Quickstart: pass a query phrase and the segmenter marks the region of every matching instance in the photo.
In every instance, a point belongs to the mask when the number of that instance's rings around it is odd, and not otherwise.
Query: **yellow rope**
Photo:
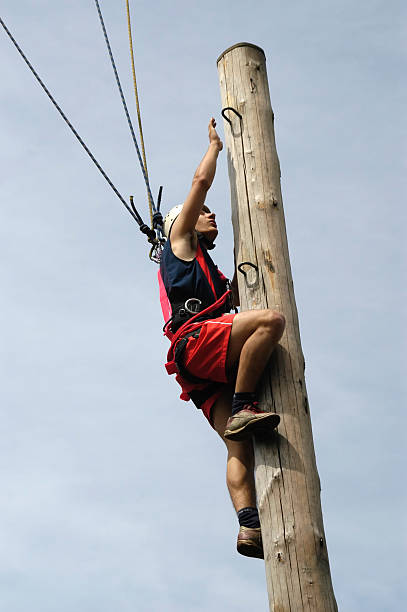
[[[145,172],[148,179],[148,174],[146,156],[145,149],[142,126],[137,86],[135,67],[133,46],[131,30],[130,12],[129,5],[129,0],[126,0],[127,18],[130,49],[133,78],[134,87],[136,102],[139,129],[142,152],[143,161]],[[153,226],[153,212],[151,198],[148,192],[148,197],[149,209],[150,215],[151,227]]]

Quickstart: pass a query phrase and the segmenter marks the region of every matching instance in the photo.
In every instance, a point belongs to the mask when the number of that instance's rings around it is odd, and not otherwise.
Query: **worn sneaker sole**
[[[249,438],[249,437],[258,433],[269,433],[277,427],[280,421],[279,415],[272,413],[263,413],[261,418],[254,418],[237,429],[231,430],[226,429],[224,433],[224,437],[230,440],[239,441]]]
[[[240,554],[248,557],[255,558],[264,559],[264,553],[262,548],[257,544],[253,542],[247,541],[242,542],[238,541],[237,546],[237,550]]]

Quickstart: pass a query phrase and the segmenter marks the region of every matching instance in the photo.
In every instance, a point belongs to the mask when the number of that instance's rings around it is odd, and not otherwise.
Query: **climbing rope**
[[[162,233],[162,215],[160,211],[161,198],[162,194],[162,187],[160,187],[158,196],[157,207],[155,207],[150,188],[147,172],[147,166],[145,157],[144,140],[143,141],[143,148],[144,162],[141,157],[137,142],[122,90],[107,34],[100,8],[97,0],[95,0],[105,37],[106,42],[122,100],[139,160],[141,168],[146,185],[150,209],[151,225],[151,229],[145,224],[135,207],[132,195],[130,198],[130,207],[95,157],[67,117],[38,74],[1,18],[0,23],[22,58],[52,103],[100,172],[125,207],[139,226],[140,231],[146,235],[151,245],[152,245],[149,253],[150,260],[159,263],[161,253],[165,240]],[[141,130],[141,115],[139,125]]]
[[[140,109],[136,76],[133,44],[131,26],[129,0],[126,0],[127,20],[129,41],[131,62],[133,81],[136,103],[137,114],[140,138],[144,167],[147,178],[148,178],[148,172],[145,148]],[[151,226],[153,228],[153,205],[148,192],[148,198]]]
[[[95,0],[95,2],[99,17],[104,36],[110,59],[119,91],[125,113],[135,147],[146,186],[148,198],[151,204],[152,210],[155,214],[156,211],[150,187],[145,165],[141,156],[137,141],[123,92],[115,63],[106,29],[98,0]]]
[[[0,23],[22,58],[52,103],[87,153],[100,172],[122,203],[128,211],[140,226],[140,224],[134,213],[108,176],[76,130],[50,92],[43,82],[34,68],[27,58],[0,16]]]

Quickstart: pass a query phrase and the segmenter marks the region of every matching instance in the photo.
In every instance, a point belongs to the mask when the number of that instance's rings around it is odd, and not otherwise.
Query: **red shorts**
[[[208,320],[203,322],[198,338],[190,337],[184,352],[183,359],[184,366],[192,375],[212,381],[226,384],[228,381],[226,370],[226,359],[229,340],[233,321],[235,314],[225,314],[220,317]],[[211,418],[211,411],[214,404],[224,389],[221,384],[219,390],[202,404],[201,409],[208,421],[213,425]]]

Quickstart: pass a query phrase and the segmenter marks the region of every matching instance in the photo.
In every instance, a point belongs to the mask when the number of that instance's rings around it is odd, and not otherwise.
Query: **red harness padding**
[[[229,289],[213,304],[202,311],[199,312],[186,322],[173,334],[169,331],[164,332],[171,341],[171,344],[167,356],[167,362],[165,365],[168,375],[176,374],[176,379],[182,388],[182,392],[180,398],[186,401],[190,400],[189,392],[198,388],[204,388],[207,384],[198,385],[200,384],[190,382],[181,377],[179,373],[179,370],[174,358],[174,353],[177,342],[187,333],[194,331],[202,326],[202,321],[196,321],[197,318],[206,317],[206,319],[210,318],[210,313],[219,309],[227,300],[231,292]]]

